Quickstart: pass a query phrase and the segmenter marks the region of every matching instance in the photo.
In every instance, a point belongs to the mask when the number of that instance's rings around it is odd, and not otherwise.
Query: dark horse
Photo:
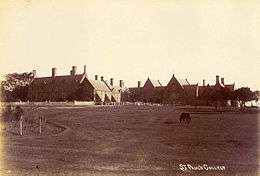
[[[185,122],[183,123],[189,124],[191,120],[190,114],[188,113],[181,113],[180,118],[180,123]]]

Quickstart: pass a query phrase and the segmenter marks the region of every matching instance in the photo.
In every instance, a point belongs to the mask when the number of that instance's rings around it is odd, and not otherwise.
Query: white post
[[[39,131],[41,135],[42,132],[42,118],[43,117],[39,116],[39,126],[40,124]]]
[[[20,135],[23,135],[23,116],[21,114],[20,119]]]

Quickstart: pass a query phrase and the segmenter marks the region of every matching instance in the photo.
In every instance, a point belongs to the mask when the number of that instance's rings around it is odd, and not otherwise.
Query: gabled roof
[[[152,84],[154,87],[158,87],[162,86],[162,85],[159,80],[150,80]]]
[[[183,88],[183,86],[186,85],[190,85],[190,83],[186,80],[188,79],[178,79],[173,75],[170,81],[168,82],[167,87],[170,87],[174,85],[178,85],[178,88],[179,86],[182,90]]]
[[[92,80],[88,79],[88,80],[94,88],[94,89],[103,91],[107,91],[110,92],[110,90],[108,86],[102,81],[96,80]]]
[[[46,92],[59,91],[67,92],[67,93],[75,91],[84,79],[85,79],[86,75],[82,74],[84,75],[77,75],[73,76],[69,75],[62,76],[48,77],[35,78],[30,86],[30,87],[34,88],[38,87],[36,88],[40,91]]]
[[[149,78],[148,78],[145,83],[143,87],[144,88],[150,88],[161,87],[162,85],[159,80],[152,80]]]
[[[84,74],[80,74],[80,75],[71,76],[71,75],[60,76],[50,77],[46,77],[34,78],[33,83],[36,84],[41,83],[45,84],[52,83],[68,83],[75,82],[80,83],[84,80],[85,76]]]
[[[213,89],[217,90],[221,88],[227,88],[231,91],[234,91],[235,85],[236,84],[225,84],[225,85],[221,83],[219,83],[217,84],[209,86]]]
[[[235,87],[235,84],[229,84],[224,86],[230,90],[230,91],[234,91]]]
[[[106,82],[108,81],[104,81],[104,82],[109,89],[113,92],[120,91],[124,89],[125,89],[125,87],[115,86],[113,84],[113,86],[110,84]]]
[[[182,86],[186,85],[190,85],[190,84],[187,79],[177,79],[177,80],[180,84]]]
[[[211,93],[214,88],[214,87],[209,85],[208,83],[206,86],[199,86],[198,93],[199,96],[203,96],[208,95]]]
[[[225,84],[225,85],[221,83],[220,83],[213,85],[209,85],[209,84],[206,86],[199,86],[199,96],[210,94],[212,91],[216,91],[221,89],[222,88],[226,88],[230,90],[230,91],[234,91],[235,85],[236,84]]]
[[[219,90],[225,87],[222,83],[215,83],[217,84],[210,86],[215,90]]]
[[[102,81],[101,82],[105,83],[107,87],[111,90],[113,89],[113,85],[112,87],[109,83],[108,84],[106,80]]]
[[[112,92],[119,91],[123,90],[122,89],[120,86],[113,86],[112,88]]]

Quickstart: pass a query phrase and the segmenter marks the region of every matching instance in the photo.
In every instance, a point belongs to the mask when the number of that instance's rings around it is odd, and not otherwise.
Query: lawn
[[[0,166],[0,172],[8,175],[40,175],[53,174],[98,175],[187,175],[255,175],[259,174],[259,126],[259,113],[242,113],[229,111],[220,113],[204,112],[190,110],[192,119],[190,125],[183,125],[179,123],[179,114],[186,109],[177,109],[171,106],[69,106],[63,107],[49,106],[38,108],[46,120],[57,127],[65,128],[57,133],[47,133],[43,135],[29,135],[20,136],[1,132],[2,160]],[[209,166],[225,166],[225,170],[196,170],[188,169],[182,172],[180,164],[194,167],[205,164]],[[29,108],[24,106],[25,111]]]

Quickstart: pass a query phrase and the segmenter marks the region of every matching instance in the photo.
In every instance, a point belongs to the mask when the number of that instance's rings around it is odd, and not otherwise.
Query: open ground
[[[65,129],[62,132],[50,135],[26,135],[22,136],[16,135],[2,135],[2,146],[3,150],[0,168],[0,173],[8,175],[57,175],[61,174],[70,175],[70,174],[79,175],[163,175],[259,175],[259,156],[258,152],[259,148],[259,113],[249,113],[227,112],[222,113],[202,112],[198,110],[191,112],[192,119],[190,125],[181,125],[179,122],[179,116],[183,109],[177,109],[172,106],[75,106],[66,107],[51,106],[40,108],[42,113],[48,121]],[[225,166],[225,171],[215,170],[196,170],[188,169],[184,171],[181,170],[180,164],[189,164],[195,166],[206,164],[209,166]]]

